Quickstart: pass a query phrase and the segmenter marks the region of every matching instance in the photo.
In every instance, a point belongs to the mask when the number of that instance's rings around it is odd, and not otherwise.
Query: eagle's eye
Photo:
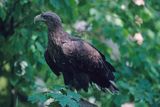
[[[45,19],[47,19],[48,16],[42,14],[41,16]]]

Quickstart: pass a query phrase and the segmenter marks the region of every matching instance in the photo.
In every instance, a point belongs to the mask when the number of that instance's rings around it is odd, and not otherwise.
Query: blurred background
[[[47,42],[47,29],[44,23],[33,24],[33,20],[36,15],[46,11],[52,11],[57,13],[62,19],[64,30],[74,36],[77,36],[91,43],[105,55],[107,60],[116,68],[117,72],[115,73],[116,79],[116,83],[120,90],[120,95],[114,95],[98,91],[95,87],[91,87],[87,93],[83,91],[79,92],[82,97],[101,107],[160,107],[160,0],[86,0],[0,0],[0,107],[40,107],[39,102],[32,104],[27,97],[46,88],[56,85],[64,86],[63,79],[62,77],[58,78],[54,75],[46,63],[43,56]],[[43,96],[37,96],[42,99],[43,99]]]

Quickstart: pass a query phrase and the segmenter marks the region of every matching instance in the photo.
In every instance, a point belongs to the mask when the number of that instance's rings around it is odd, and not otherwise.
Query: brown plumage
[[[59,16],[54,13],[50,12],[45,12],[35,17],[35,21],[43,21],[47,24],[48,28],[48,45],[44,55],[47,63],[53,72],[58,76],[62,73],[64,78],[65,85],[72,87],[78,90],[83,89],[86,91],[88,90],[89,84],[96,83],[100,89],[101,88],[104,92],[107,88],[108,89],[112,92],[117,92],[118,90],[113,82],[114,81],[114,77],[113,73],[115,70],[113,66],[106,61],[104,55],[100,52],[94,47],[90,44],[78,38],[72,37],[67,33],[63,30]]]

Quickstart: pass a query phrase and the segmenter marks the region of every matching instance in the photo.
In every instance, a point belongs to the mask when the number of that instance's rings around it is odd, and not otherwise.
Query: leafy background
[[[43,107],[47,100],[47,99],[54,98],[58,104],[65,106],[67,102],[72,107],[77,107],[77,101],[79,100],[80,96],[102,107],[109,107],[113,106],[117,107],[121,106],[126,107],[136,106],[137,107],[159,107],[160,105],[160,49],[160,1],[158,0],[91,0],[1,0],[0,3],[0,107]],[[45,61],[43,56],[47,42],[47,30],[45,24],[34,24],[33,22],[34,16],[45,11],[54,11],[62,18],[64,29],[69,33],[90,42],[106,56],[106,59],[116,67],[117,72],[115,73],[117,84],[120,90],[120,95],[111,95],[111,94],[98,91],[95,87],[91,87],[87,93],[82,91],[77,94],[64,88],[63,79],[62,77],[58,78],[51,72]],[[56,106],[56,103],[51,103],[55,106]]]

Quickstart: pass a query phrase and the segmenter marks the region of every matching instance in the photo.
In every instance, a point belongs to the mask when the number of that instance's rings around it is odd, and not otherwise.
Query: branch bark
[[[87,101],[88,100],[81,99],[79,103],[80,103],[80,107],[98,107],[98,106]]]

